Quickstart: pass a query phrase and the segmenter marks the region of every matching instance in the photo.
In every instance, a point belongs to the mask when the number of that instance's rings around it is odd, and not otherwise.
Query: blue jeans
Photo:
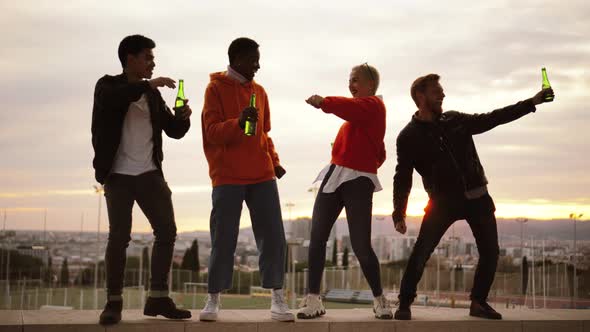
[[[210,228],[212,247],[209,263],[208,286],[208,293],[217,293],[231,288],[234,262],[234,255],[237,242],[242,206],[245,201],[250,213],[252,226],[259,253],[259,265],[262,284],[264,288],[276,289],[283,287],[286,249],[286,244],[277,185],[275,180],[247,185],[221,185],[213,188],[212,197],[213,206],[210,219]]]

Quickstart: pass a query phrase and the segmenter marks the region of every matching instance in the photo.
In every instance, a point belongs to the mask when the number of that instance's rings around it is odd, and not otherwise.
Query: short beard
[[[439,107],[436,102],[428,102],[428,104],[427,104],[429,109],[432,114],[437,116],[441,114],[442,114],[442,106]]]

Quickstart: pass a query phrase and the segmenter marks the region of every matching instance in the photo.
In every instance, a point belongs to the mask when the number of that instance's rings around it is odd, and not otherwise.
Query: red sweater
[[[386,158],[384,139],[386,127],[386,108],[380,97],[373,96],[369,97],[350,98],[340,97],[325,97],[320,108],[326,113],[332,113],[346,121],[341,127],[338,133],[332,149],[332,158],[331,163],[363,172],[376,174],[378,168],[382,165]]]

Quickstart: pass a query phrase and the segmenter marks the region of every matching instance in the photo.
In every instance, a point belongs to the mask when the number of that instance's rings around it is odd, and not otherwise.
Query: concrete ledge
[[[498,331],[521,332],[590,332],[590,310],[503,310],[504,321],[491,321],[469,317],[467,309],[429,308],[415,307],[413,311],[414,320],[410,321],[380,320],[374,319],[371,309],[330,309],[324,317],[312,320],[299,320],[294,323],[282,323],[271,320],[269,310],[221,310],[219,322],[198,322],[198,310],[192,310],[192,320],[180,321],[144,317],[140,310],[124,310],[122,323],[112,326],[104,327],[97,324],[100,311],[92,310],[52,310],[0,311],[0,332],[58,331],[103,332],[109,331],[168,332],[226,332],[239,330],[241,332],[269,332],[273,331],[306,332],[383,332],[387,331],[398,332],[435,332],[439,331],[480,332],[494,332]]]

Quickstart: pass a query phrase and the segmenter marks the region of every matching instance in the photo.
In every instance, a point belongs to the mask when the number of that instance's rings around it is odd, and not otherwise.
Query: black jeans
[[[323,181],[315,201],[312,218],[312,227],[308,261],[309,265],[309,293],[319,294],[322,275],[325,266],[326,246],[332,227],[344,207],[347,217],[352,248],[361,266],[363,272],[372,290],[374,296],[382,296],[382,290],[380,276],[380,267],[379,262],[371,246],[372,199],[374,190],[374,183],[366,177],[360,177],[340,185],[334,193],[322,193],[323,187],[333,172],[334,166],[333,164]]]
[[[176,237],[176,228],[170,190],[161,172],[157,170],[134,176],[118,174],[112,174],[106,179],[104,187],[109,219],[109,234],[105,257],[107,290],[107,295],[121,295],[123,287],[124,275],[126,260],[126,249],[131,239],[132,212],[135,200],[146,216],[152,227],[155,238],[152,252],[150,290],[157,291],[168,291],[168,275],[171,264],[174,244]]]
[[[420,231],[407,265],[401,284],[399,299],[411,302],[415,298],[417,285],[422,276],[425,264],[449,227],[457,220],[465,219],[469,225],[475,238],[480,257],[475,271],[473,287],[470,296],[472,300],[485,302],[494,279],[499,253],[496,219],[494,214],[495,208],[492,198],[487,194],[480,198],[470,200],[463,198],[431,198],[426,209]]]

